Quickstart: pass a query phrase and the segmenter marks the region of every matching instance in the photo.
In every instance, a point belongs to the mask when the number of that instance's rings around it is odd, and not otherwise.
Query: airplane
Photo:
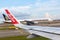
[[[21,19],[18,21],[26,21],[24,22],[28,25],[31,25],[38,24],[38,20],[43,20],[41,21],[45,20],[49,21],[53,21],[49,16],[47,12],[46,15],[45,13],[46,18],[34,19]],[[11,23],[11,21],[9,17],[4,14],[2,14],[4,18],[5,22],[4,20],[4,23]]]
[[[2,14],[5,20],[11,20],[4,14]]]
[[[35,19],[25,19],[21,20],[20,18],[20,21],[28,20],[27,21],[39,20],[49,20],[47,21],[52,20],[49,15],[49,14],[46,13],[44,17],[46,18],[42,18],[38,19],[39,18]],[[7,18],[9,17],[4,14],[2,14],[5,20],[10,20],[10,18]]]
[[[4,14],[2,14],[5,21],[2,21],[6,23],[11,23],[11,20]]]
[[[5,21],[3,22],[7,23],[11,23],[11,21],[9,17],[4,14],[2,14]],[[23,21],[27,22],[27,26],[28,25],[34,24],[34,22],[30,20],[26,19],[25,20],[23,19],[24,20],[20,20],[18,21]]]
[[[27,38],[32,38],[38,36],[42,36],[48,38],[50,38],[52,40],[60,40],[60,27],[51,27],[45,26],[47,27],[43,26],[33,26],[25,25],[21,24],[21,22],[17,20],[11,12],[7,9],[5,9],[6,14],[7,14],[11,21],[14,26],[21,28],[30,33],[32,35],[27,36]]]

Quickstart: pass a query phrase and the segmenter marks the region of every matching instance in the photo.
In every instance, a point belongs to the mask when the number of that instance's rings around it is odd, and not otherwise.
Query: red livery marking
[[[12,14],[6,9],[5,10],[11,20],[13,24],[18,24],[18,22]]]

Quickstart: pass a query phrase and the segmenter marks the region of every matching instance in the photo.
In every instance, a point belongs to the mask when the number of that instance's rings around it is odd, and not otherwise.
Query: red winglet
[[[19,24],[19,23],[15,17],[6,9],[5,10],[6,14],[8,15],[11,20],[13,24]]]

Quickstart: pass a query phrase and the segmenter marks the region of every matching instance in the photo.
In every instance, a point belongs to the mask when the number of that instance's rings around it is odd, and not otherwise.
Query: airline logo
[[[10,12],[6,9],[5,10],[7,14],[11,20],[13,24],[20,24],[18,22]]]

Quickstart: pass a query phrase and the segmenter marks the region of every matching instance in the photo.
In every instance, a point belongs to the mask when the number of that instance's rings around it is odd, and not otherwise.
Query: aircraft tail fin
[[[5,14],[2,14],[5,20],[5,21],[10,20]]]
[[[12,24],[16,25],[14,24],[20,24],[20,22],[16,19],[12,13],[10,13],[10,11],[6,9],[5,10],[5,11],[8,16],[12,22]]]

